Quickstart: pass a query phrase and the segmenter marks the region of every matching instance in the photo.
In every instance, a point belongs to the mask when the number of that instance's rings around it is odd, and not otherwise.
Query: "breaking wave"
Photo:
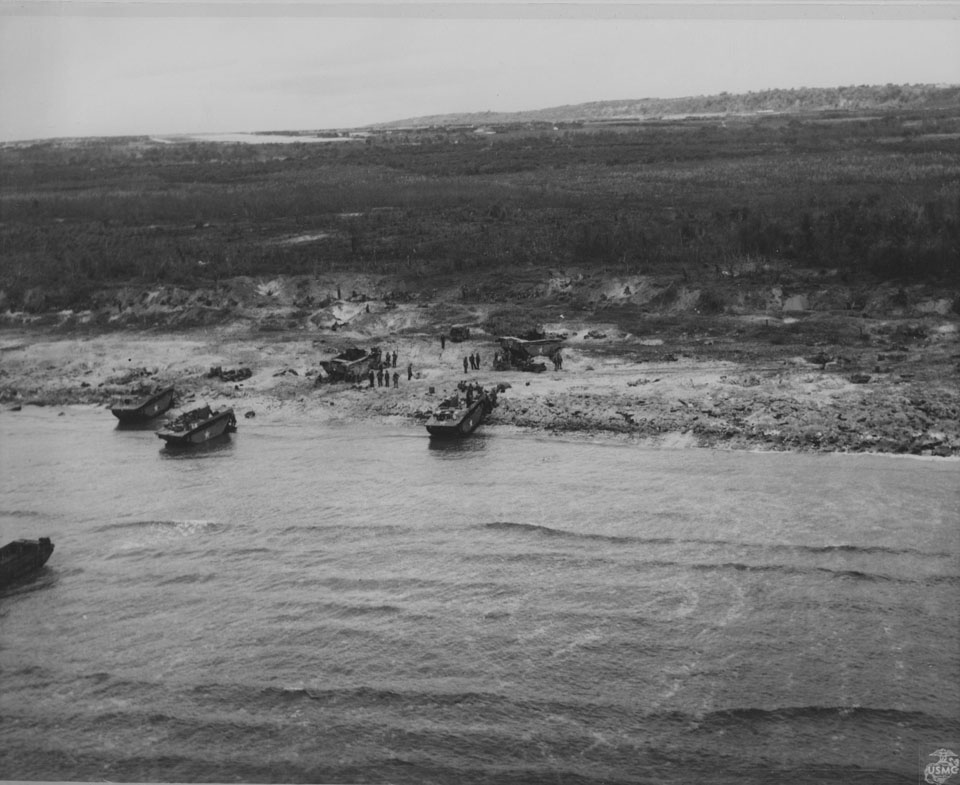
[[[650,537],[626,535],[610,535],[577,532],[540,525],[507,521],[495,521],[479,525],[483,528],[508,532],[530,533],[550,536],[584,540],[597,540],[621,543],[633,543],[643,545],[692,545],[725,546],[741,549],[746,548],[759,550],[819,554],[833,553],[860,554],[914,555],[944,558],[949,558],[951,554],[940,551],[924,551],[908,547],[900,548],[881,546],[864,546],[845,544],[815,546],[778,543],[755,543],[732,540],[706,538]]]
[[[149,530],[169,531],[187,535],[219,532],[226,528],[224,524],[217,521],[202,519],[185,519],[181,520],[144,520],[108,523],[100,526],[93,530],[99,532]]]

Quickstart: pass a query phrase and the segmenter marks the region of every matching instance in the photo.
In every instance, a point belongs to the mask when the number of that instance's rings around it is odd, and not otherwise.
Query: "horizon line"
[[[730,98],[773,92],[790,92],[802,90],[841,90],[851,88],[919,87],[937,89],[960,89],[960,82],[950,83],[918,82],[918,83],[851,84],[828,86],[774,87],[751,91],[731,93],[725,92],[683,96],[603,99],[529,109],[513,110],[482,109],[478,110],[441,112],[371,122],[359,125],[247,130],[229,129],[198,131],[148,131],[133,133],[49,136],[0,140],[0,146],[72,140],[112,139],[154,137],[159,138],[220,136],[227,135],[290,135],[329,132],[353,132],[371,129],[382,130],[397,130],[416,127],[416,122],[451,117],[469,118],[484,115],[522,115],[603,104],[634,103],[659,101],[664,102],[715,98],[725,95]],[[623,116],[602,119],[628,121],[642,119],[661,119]],[[753,112],[715,112],[710,116],[749,114]],[[402,123],[412,124],[398,129],[382,129],[381,126],[397,125]],[[779,114],[799,114],[803,111],[788,110],[772,110]],[[545,123],[561,123],[565,120],[541,120]],[[697,112],[689,112],[686,116],[697,116]],[[882,107],[877,106],[871,111],[882,111]],[[838,111],[826,107],[823,111]],[[912,111],[908,106],[902,111]]]

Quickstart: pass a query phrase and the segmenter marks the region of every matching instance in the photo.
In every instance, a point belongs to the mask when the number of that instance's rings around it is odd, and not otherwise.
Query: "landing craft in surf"
[[[40,569],[48,560],[54,549],[54,545],[49,537],[42,537],[37,540],[20,539],[9,543],[0,549],[0,586],[10,583],[18,578]]]
[[[178,417],[161,430],[157,431],[157,436],[165,441],[168,446],[191,446],[201,444],[228,433],[236,432],[236,419],[232,407],[214,412],[209,406],[205,405],[196,409],[186,412]]]
[[[157,389],[150,393],[138,397],[126,396],[115,401],[111,406],[111,412],[122,423],[142,422],[154,418],[168,410],[173,405],[175,394],[174,386]]]
[[[444,438],[459,438],[472,434],[496,405],[496,391],[484,392],[481,387],[474,398],[472,391],[468,397],[461,399],[460,393],[441,403],[426,423],[426,428],[431,437]]]

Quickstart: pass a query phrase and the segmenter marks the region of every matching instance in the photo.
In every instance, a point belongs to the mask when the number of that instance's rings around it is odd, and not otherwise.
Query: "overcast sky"
[[[223,3],[212,4],[57,2],[0,0],[0,141],[50,137],[342,128],[436,113],[535,109],[597,100],[700,95],[779,88],[897,83],[960,83],[960,3],[885,4],[856,1],[843,4],[714,3],[672,5],[607,3],[450,4],[297,2],[283,5]]]

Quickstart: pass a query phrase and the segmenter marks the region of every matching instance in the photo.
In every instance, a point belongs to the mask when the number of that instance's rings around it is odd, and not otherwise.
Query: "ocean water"
[[[123,430],[104,409],[74,408],[0,413],[0,540],[50,535],[57,547],[45,570],[0,592],[0,778],[43,780],[463,783],[618,783],[917,782],[924,749],[960,740],[960,463],[858,455],[806,455],[652,449],[485,431],[461,443],[435,444],[421,428],[333,427],[302,421],[241,420],[237,434],[191,452],[168,452],[150,430]]]

